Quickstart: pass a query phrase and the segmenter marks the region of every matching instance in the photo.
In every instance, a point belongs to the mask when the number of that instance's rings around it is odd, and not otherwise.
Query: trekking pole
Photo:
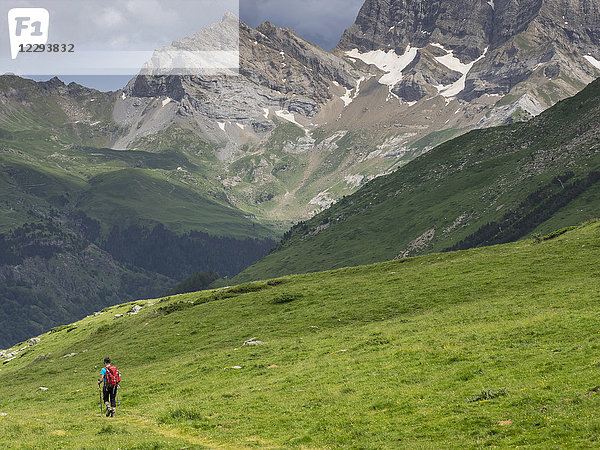
[[[103,399],[102,392],[100,386],[100,384],[98,384],[99,391],[101,403],[100,402],[101,407],[100,411],[102,415],[103,411]]]
[[[119,408],[120,412],[122,412],[121,403],[120,404],[119,387],[121,386],[117,385],[117,389],[116,391],[118,403]]]

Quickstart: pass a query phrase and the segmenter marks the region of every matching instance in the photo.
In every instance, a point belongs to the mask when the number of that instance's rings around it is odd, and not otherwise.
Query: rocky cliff
[[[485,95],[502,96],[531,94],[544,107],[549,107],[559,99],[575,93],[598,76],[597,58],[600,45],[600,5],[592,0],[486,0],[434,1],[408,0],[368,0],[362,8],[355,24],[345,32],[337,48],[337,52],[372,63],[372,52],[387,52],[399,57],[411,51],[411,65],[401,72],[407,76],[391,89],[404,100],[411,101],[438,93],[449,99],[452,93],[459,99],[469,102]],[[448,90],[449,82],[456,83],[460,74],[464,75],[460,85]]]

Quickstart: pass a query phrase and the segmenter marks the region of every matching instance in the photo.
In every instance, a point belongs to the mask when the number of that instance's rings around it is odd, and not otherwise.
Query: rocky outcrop
[[[296,121],[295,114],[307,119],[314,117],[333,97],[332,90],[337,85],[350,89],[355,87],[360,73],[344,60],[298,37],[292,30],[279,28],[267,22],[254,29],[247,26],[231,15],[226,15],[222,22],[199,32],[193,36],[174,42],[170,48],[182,50],[219,50],[222,46],[232,44],[228,41],[232,25],[239,29],[239,73],[231,71],[220,74],[206,74],[175,76],[140,75],[130,82],[115,106],[114,115],[116,121],[127,125],[126,133],[117,137],[112,147],[125,150],[141,138],[155,134],[182,120],[201,130],[203,135],[213,142],[230,142],[221,158],[227,159],[235,155],[235,148],[249,140],[258,141],[275,128],[275,120]],[[224,125],[229,122],[238,124],[243,133],[238,130],[228,131]]]
[[[425,79],[431,78],[432,65],[474,65],[468,68],[465,79],[456,95],[461,100],[470,102],[485,95],[506,95],[517,89],[520,95],[530,93],[547,108],[559,99],[573,94],[598,76],[598,70],[583,57],[590,55],[600,57],[600,5],[594,0],[454,0],[367,0],[360,12],[355,24],[345,32],[336,50],[337,54],[347,54],[352,51],[362,54],[375,51],[393,51],[400,56],[406,53],[406,48],[418,48],[420,62],[402,72],[411,77],[391,90],[406,101],[411,101],[423,95],[426,89],[423,83],[414,81],[415,73],[422,73]],[[541,92],[534,92],[540,85],[549,80],[556,80],[555,96],[548,98]],[[432,55],[427,52],[432,44],[445,49],[445,55]],[[439,82],[438,86],[449,86],[449,79]],[[450,53],[455,61],[447,57],[445,62],[440,58]],[[437,81],[432,80],[427,83],[435,87]]]

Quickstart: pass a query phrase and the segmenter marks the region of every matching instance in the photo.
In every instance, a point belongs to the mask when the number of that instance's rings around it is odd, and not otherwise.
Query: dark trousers
[[[112,386],[104,385],[103,390],[103,400],[105,403],[110,401],[110,404],[112,408],[116,407],[117,386]]]

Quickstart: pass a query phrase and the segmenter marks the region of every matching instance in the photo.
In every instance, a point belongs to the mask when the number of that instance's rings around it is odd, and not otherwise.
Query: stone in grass
[[[138,305],[134,305],[129,313],[130,316],[138,314],[142,307]]]
[[[115,314],[114,317],[115,319],[122,318],[125,316],[122,314]]]
[[[9,414],[5,413],[0,413],[0,416],[6,416]]]
[[[45,391],[49,390],[48,389],[47,387],[39,387],[38,390]]]
[[[257,338],[255,337],[253,338],[251,338],[244,341],[243,346],[250,346],[263,345],[264,343],[264,342],[256,340]]]
[[[39,343],[40,343],[40,338],[33,338],[28,341],[28,346],[33,346]]]
[[[63,358],[69,358],[77,355],[77,353],[69,353],[71,354],[64,355]]]

